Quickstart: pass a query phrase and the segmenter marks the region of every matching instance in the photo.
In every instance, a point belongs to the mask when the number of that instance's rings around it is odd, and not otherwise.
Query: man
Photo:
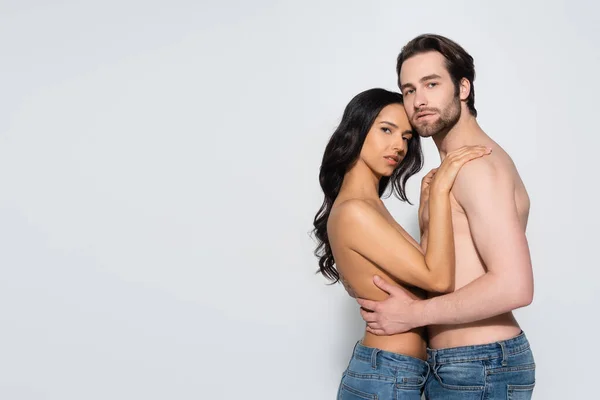
[[[401,333],[417,327],[428,326],[429,340],[428,359],[430,373],[424,389],[426,397],[432,399],[531,399],[535,381],[535,363],[528,341],[512,314],[512,310],[529,305],[533,297],[533,276],[529,250],[525,233],[529,210],[529,196],[509,155],[482,130],[477,121],[473,83],[475,76],[473,58],[459,45],[441,35],[420,35],[409,42],[398,56],[397,69],[399,85],[404,98],[404,105],[413,126],[420,136],[433,138],[442,159],[450,152],[464,145],[487,145],[493,149],[492,155],[469,162],[460,170],[451,194],[456,266],[455,287],[452,293],[441,295],[432,294],[425,300],[416,299],[403,290],[374,276],[375,284],[391,295],[383,302],[357,299],[362,308],[361,312],[370,332],[381,335]],[[419,211],[422,248],[427,246],[428,207],[427,199],[423,197]]]

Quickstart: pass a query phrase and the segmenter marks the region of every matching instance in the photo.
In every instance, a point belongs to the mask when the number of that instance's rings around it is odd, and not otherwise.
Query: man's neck
[[[481,128],[478,123],[475,117],[470,114],[468,110],[463,110],[462,114],[458,122],[447,132],[442,132],[432,137],[440,155],[441,161],[443,161],[448,153],[458,149],[463,146],[469,145],[482,144],[485,140],[489,138]]]

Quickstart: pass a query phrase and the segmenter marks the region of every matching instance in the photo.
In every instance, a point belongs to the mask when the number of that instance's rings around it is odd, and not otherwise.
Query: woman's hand
[[[419,226],[422,232],[426,231],[425,230],[424,222],[428,220],[428,202],[429,198],[430,186],[434,176],[438,169],[439,168],[433,168],[422,180],[420,196],[420,202],[418,214],[419,220]]]
[[[454,183],[460,169],[468,162],[474,159],[482,157],[491,153],[491,148],[485,146],[477,145],[475,146],[464,146],[452,152],[448,153],[446,157],[440,166],[434,174],[430,184],[427,186],[427,196],[429,196],[429,192],[433,190],[437,193],[449,193]]]

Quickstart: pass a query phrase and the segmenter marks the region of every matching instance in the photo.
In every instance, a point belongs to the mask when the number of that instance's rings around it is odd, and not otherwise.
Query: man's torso
[[[470,345],[485,344],[517,336],[521,331],[512,313],[505,314],[468,324],[454,325],[433,325],[428,327],[429,339],[429,347],[434,348],[444,348]],[[451,202],[455,248],[456,269],[455,274],[455,286],[454,290],[458,290],[486,273],[486,268],[483,261],[479,255],[469,228],[469,224],[465,212],[452,193]],[[503,174],[507,174],[514,183],[514,198],[523,230],[526,229],[529,211],[529,197],[521,179],[510,157],[494,142],[494,152],[489,156],[489,162],[493,163],[496,170]],[[426,208],[423,217],[425,224],[429,223]],[[421,243],[425,251],[427,245],[426,240]],[[475,194],[474,189],[471,193]]]

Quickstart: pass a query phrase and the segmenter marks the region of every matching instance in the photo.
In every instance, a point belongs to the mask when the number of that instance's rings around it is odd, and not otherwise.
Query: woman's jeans
[[[344,372],[339,386],[337,400],[382,399],[396,399],[419,400],[429,373],[429,366],[426,361],[415,358],[364,346],[358,341],[353,351],[351,359],[347,368]]]

